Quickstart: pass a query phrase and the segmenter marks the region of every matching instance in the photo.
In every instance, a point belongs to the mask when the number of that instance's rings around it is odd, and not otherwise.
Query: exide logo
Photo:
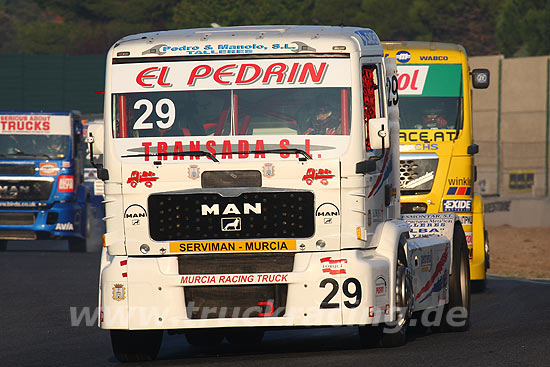
[[[141,86],[147,88],[153,88],[154,84],[148,80],[156,80],[156,84],[162,87],[169,87],[173,85],[166,82],[166,77],[169,71],[169,67],[165,66],[161,68],[157,67],[150,67],[141,71],[136,78],[136,82]]]

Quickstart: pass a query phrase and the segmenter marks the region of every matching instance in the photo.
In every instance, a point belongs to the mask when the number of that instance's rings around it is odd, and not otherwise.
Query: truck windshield
[[[456,129],[461,127],[461,98],[455,97],[409,97],[401,96],[399,101],[400,117],[400,125],[402,129]]]
[[[398,74],[400,121],[401,129],[460,129],[462,125],[462,115],[461,111],[462,105],[462,66],[458,64],[435,64],[431,65],[398,65]]]
[[[63,159],[68,155],[69,143],[69,135],[14,135],[0,134],[0,159],[24,160],[33,159],[39,159],[43,160],[50,159]]]
[[[175,91],[169,92],[125,93],[113,94],[113,118],[116,138],[126,138],[174,136],[222,136],[245,135],[349,135],[350,127],[350,88],[331,87],[309,88],[244,89]]]

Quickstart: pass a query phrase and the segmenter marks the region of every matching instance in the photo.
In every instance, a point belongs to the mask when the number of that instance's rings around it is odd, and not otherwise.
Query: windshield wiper
[[[268,153],[280,154],[289,153],[300,154],[304,156],[305,160],[309,160],[313,159],[312,156],[305,151],[301,149],[291,148],[287,148],[289,149],[278,149],[260,150],[256,150],[245,152],[241,152],[243,153],[256,154],[263,154]]]
[[[215,162],[219,162],[219,161],[212,153],[204,151],[188,151],[186,152],[169,152],[165,153],[147,154],[140,154],[128,155],[122,156],[122,158],[131,157],[138,157],[161,156],[205,156]]]

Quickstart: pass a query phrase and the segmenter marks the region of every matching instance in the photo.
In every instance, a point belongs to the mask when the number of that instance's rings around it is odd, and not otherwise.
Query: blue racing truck
[[[67,239],[71,252],[81,252],[99,250],[97,238],[88,238],[98,211],[88,202],[93,202],[93,194],[84,181],[85,156],[83,127],[80,113],[76,111],[66,112],[8,112],[0,111],[0,251],[6,251],[8,240],[24,240]]]

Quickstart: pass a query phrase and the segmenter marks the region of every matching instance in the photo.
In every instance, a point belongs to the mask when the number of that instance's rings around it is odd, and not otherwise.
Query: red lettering
[[[271,83],[270,82],[271,77],[275,75],[277,78],[276,82],[279,84],[283,82],[285,76],[285,72],[287,68],[286,64],[282,63],[275,63],[268,66],[263,79],[261,83],[267,84]],[[275,67],[278,67],[278,70],[274,70]]]
[[[190,141],[190,149],[189,149],[192,153],[193,151],[197,152],[201,150],[200,147],[200,141]],[[191,155],[190,160],[196,159],[199,160],[200,158],[200,156],[192,156]]]
[[[145,161],[149,161],[150,148],[152,144],[151,142],[142,142],[142,145],[144,148]]]
[[[248,158],[249,154],[248,155],[249,149],[249,145],[248,141],[244,140],[239,140],[238,143],[238,153],[239,151],[238,158],[242,159],[247,158]]]
[[[221,76],[234,76],[234,72],[224,72],[226,69],[231,68],[235,68],[238,66],[235,64],[228,64],[230,65],[225,65],[216,70],[214,74],[213,78],[217,83],[225,85],[231,84],[231,82],[229,81],[225,81],[221,80]]]
[[[26,130],[33,130],[33,122],[31,121],[27,121],[26,124]],[[35,123],[34,121],[34,129],[38,131],[41,130],[40,127],[40,122],[36,121]]]
[[[49,131],[50,129],[50,123],[49,121],[45,121],[42,125],[42,129],[46,131]]]
[[[416,90],[418,89],[416,85],[419,69],[415,70],[414,71],[411,84],[411,88],[412,90]]]
[[[157,159],[162,160],[167,160],[167,155],[160,155],[163,153],[167,154],[167,148],[168,146],[166,142],[158,142],[157,145],[157,153],[159,158]]]
[[[310,76],[313,83],[320,83],[323,77],[326,70],[327,64],[326,62],[322,62],[320,66],[318,71],[315,70],[315,66],[310,62],[309,62],[304,65],[298,81],[299,83],[303,83],[307,82],[308,75]]]
[[[224,140],[222,150],[222,159],[232,159],[232,153],[231,142],[228,140]]]
[[[176,141],[174,147],[174,153],[184,152],[183,151],[183,146],[181,141]],[[184,156],[175,154],[173,157],[173,160],[184,160]]]
[[[403,90],[407,88],[410,82],[410,75],[408,74],[400,74],[398,77],[398,88],[399,90]]]
[[[17,130],[25,130],[25,122],[23,121],[17,121]],[[31,124],[31,128],[28,130],[32,130],[32,121]]]
[[[288,83],[294,83],[295,79],[295,78],[300,67],[300,64],[298,63],[294,63],[291,69],[288,79]]]
[[[206,142],[206,147],[209,152],[214,156],[216,156],[216,152],[217,153],[215,149],[216,143],[215,141],[210,140]]]
[[[165,87],[168,87],[172,85],[171,83],[166,83],[166,76],[168,72],[169,68],[170,67],[163,66],[165,67],[162,67],[158,80],[158,85]]]
[[[266,150],[265,149],[265,148],[263,140],[258,140],[256,141],[255,150],[260,151]],[[265,158],[265,153],[256,153],[254,157],[255,158]]]
[[[280,142],[280,148],[283,149],[288,149],[289,140],[285,139],[282,139]],[[291,155],[288,153],[284,153],[280,154],[281,158],[287,158]]]
[[[8,124],[8,129],[11,130],[16,130],[15,123],[16,125],[15,121],[9,121]]]
[[[254,64],[242,64],[239,70],[235,83],[238,84],[247,84],[255,82],[261,75],[262,74],[262,70],[258,65]],[[250,78],[246,79],[244,79],[248,70],[246,69],[250,68],[254,68],[254,73]]]
[[[191,86],[194,86],[196,82],[196,79],[201,78],[205,78],[212,74],[212,67],[208,65],[199,65],[193,69],[189,78],[187,84]],[[203,71],[204,72],[200,73],[199,73],[202,69]]]
[[[152,73],[160,69],[157,67],[151,67],[141,71],[136,77],[136,81],[140,86],[145,87],[149,87],[147,88],[153,87],[153,84],[150,84],[146,83],[144,79],[151,79],[151,78],[155,79],[157,76],[153,74]]]

